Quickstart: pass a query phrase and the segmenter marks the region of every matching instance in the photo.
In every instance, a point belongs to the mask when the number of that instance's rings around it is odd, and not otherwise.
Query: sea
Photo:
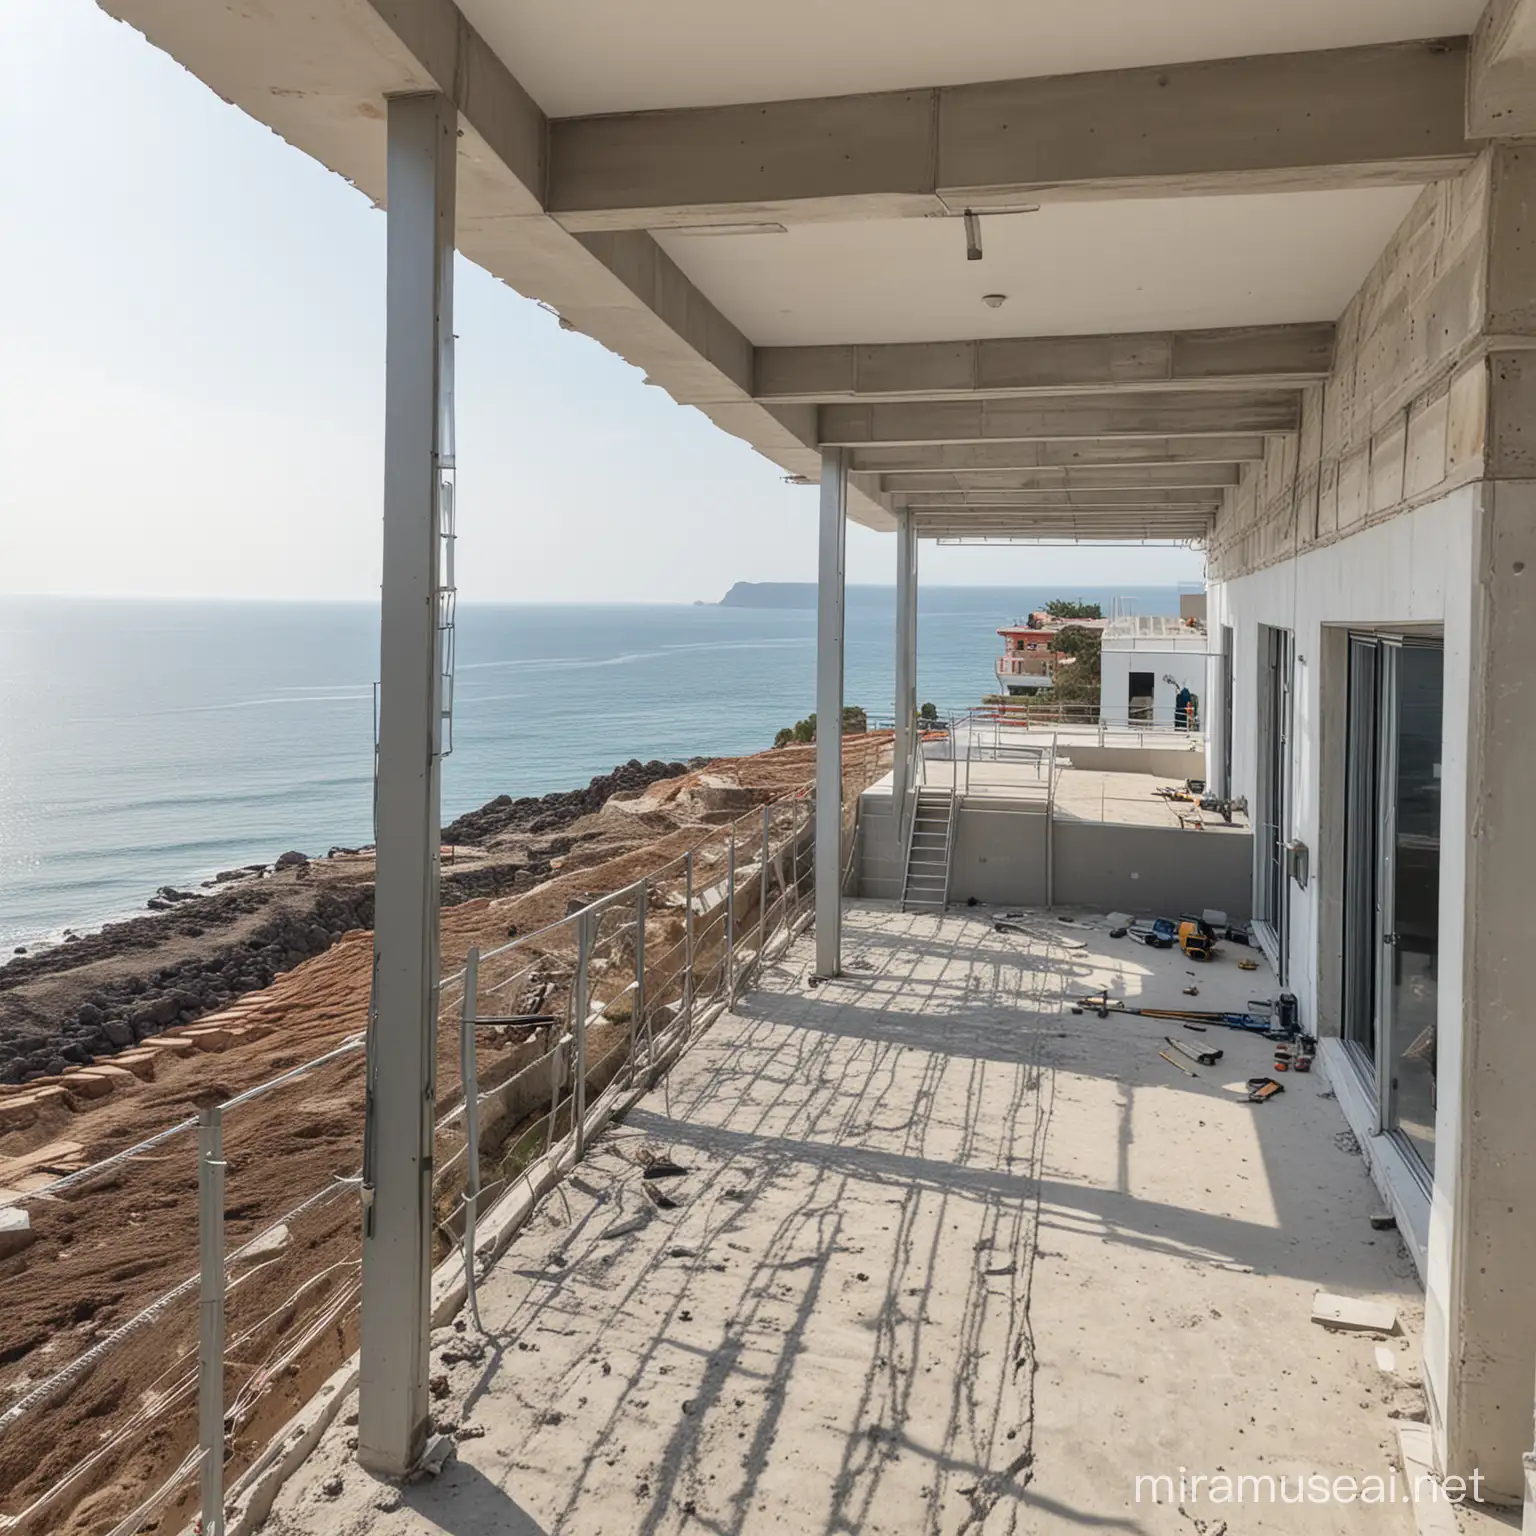
[[[139,912],[159,885],[192,886],[220,870],[300,851],[370,844],[378,610],[368,603],[214,602],[0,597],[0,963],[15,950]],[[515,797],[574,787],[626,760],[751,753],[771,746],[775,732],[815,709],[815,611],[719,605],[459,605],[451,752],[443,771],[443,821],[505,793]],[[947,710],[973,704],[992,688],[998,628],[1058,595],[1149,614],[1178,612],[1177,588],[1043,589],[930,587],[920,593],[918,696]],[[874,713],[889,713],[893,694],[893,590],[850,587],[846,621],[845,699]]]

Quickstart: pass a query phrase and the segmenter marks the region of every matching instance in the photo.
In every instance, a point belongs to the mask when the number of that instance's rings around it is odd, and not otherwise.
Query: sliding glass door
[[[1283,986],[1288,983],[1289,906],[1286,865],[1291,785],[1291,739],[1293,720],[1294,646],[1292,631],[1259,624],[1258,750],[1255,805],[1255,870],[1254,915],[1260,937],[1276,969],[1278,982]]]
[[[1434,1167],[1439,936],[1438,929],[1444,648],[1438,638],[1362,634],[1350,636],[1346,785],[1343,1001],[1344,1037],[1362,1070],[1377,1088],[1381,1130],[1397,1134],[1429,1171]]]

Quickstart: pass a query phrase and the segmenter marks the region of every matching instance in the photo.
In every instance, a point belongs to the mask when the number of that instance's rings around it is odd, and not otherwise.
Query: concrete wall
[[[996,904],[1043,905],[1046,898],[1045,873],[1045,818],[1043,805],[1002,809],[975,800],[961,803],[951,871],[950,902],[962,903],[969,899]]]
[[[1208,554],[1209,577],[1222,581],[1344,538],[1370,524],[1480,478],[1483,472],[1483,430],[1488,382],[1482,339],[1492,306],[1490,277],[1487,253],[1494,191],[1505,201],[1530,172],[1513,150],[1489,150],[1458,179],[1428,186],[1339,320],[1334,370],[1325,382],[1305,389],[1300,437],[1271,438],[1265,459],[1247,466],[1217,519]]]
[[[854,889],[860,896],[871,899],[899,900],[903,892],[905,848],[897,842],[893,795],[888,781],[878,789],[864,791],[860,797],[858,847],[854,876]]]
[[[1060,821],[1055,824],[1054,879],[1056,903],[1104,911],[1121,910],[1137,915],[1170,917],[1211,908],[1225,911],[1233,921],[1246,921],[1251,905],[1252,835],[1237,828],[1196,832],[1170,828]]]
[[[1246,831],[1211,830],[1201,833],[1165,828],[1057,820],[1054,825],[1053,878],[1055,904],[1168,916],[1213,907],[1226,911],[1235,920],[1245,920],[1250,906],[1252,839]],[[962,805],[951,874],[951,902],[974,899],[991,904],[1043,905],[1046,900],[1046,819],[1041,808],[1012,809],[973,800]]]
[[[1104,649],[1101,653],[1100,719],[1109,724],[1129,724],[1129,681],[1131,672],[1151,672],[1154,680],[1153,723],[1167,728],[1175,725],[1175,706],[1179,685],[1187,686],[1197,697],[1202,722],[1209,708],[1206,655],[1203,646],[1200,650]],[[1174,684],[1163,680],[1172,676]]]
[[[1074,767],[1083,770],[1151,774],[1179,781],[1193,777],[1205,777],[1207,757],[1202,744],[1195,740],[1184,746],[1171,745],[1146,747],[1081,745],[1072,741],[1060,749],[1060,756]]]
[[[1435,1170],[1429,1195],[1392,1137],[1376,1135],[1376,1102],[1339,1046],[1323,1042],[1331,1078],[1426,1282],[1425,1374],[1439,1459],[1449,1473],[1481,1472],[1492,1496],[1518,1497],[1522,1487],[1521,1451],[1530,1449],[1536,1336],[1536,1196],[1525,1089],[1536,1076],[1536,1038],[1524,1003],[1536,832],[1528,801],[1536,734],[1528,681],[1536,644],[1526,571],[1536,563],[1536,147],[1512,143],[1491,148],[1457,181],[1427,188],[1341,320],[1334,371],[1307,399],[1300,443],[1277,443],[1229,495],[1211,542],[1211,627],[1234,625],[1234,790],[1251,795],[1255,784],[1257,624],[1291,628],[1298,656],[1291,826],[1285,830],[1313,847],[1313,885],[1289,890],[1291,982],[1307,1020],[1325,1037],[1339,1033],[1346,627],[1443,626],[1445,649]]]
[[[1303,1026],[1337,1038],[1340,1026],[1343,853],[1343,744],[1348,628],[1443,625],[1445,648],[1445,711],[1441,778],[1443,817],[1440,908],[1441,950],[1438,1008],[1440,1082],[1450,1084],[1460,1077],[1463,1033],[1462,960],[1468,711],[1475,642],[1472,626],[1475,551],[1479,542],[1482,487],[1468,486],[1436,501],[1211,589],[1212,626],[1228,622],[1234,629],[1233,791],[1253,799],[1257,782],[1258,625],[1271,624],[1294,632],[1296,660],[1290,825],[1283,831],[1312,849],[1312,877],[1306,890],[1289,884],[1290,988],[1298,996]],[[1437,1107],[1435,1188],[1427,1198],[1391,1139],[1376,1135],[1364,1094],[1349,1095],[1342,1062],[1332,1073],[1376,1177],[1394,1208],[1427,1282],[1425,1372],[1438,1418],[1445,1400],[1449,1367],[1453,1211],[1462,1105],[1456,1092],[1442,1092]]]

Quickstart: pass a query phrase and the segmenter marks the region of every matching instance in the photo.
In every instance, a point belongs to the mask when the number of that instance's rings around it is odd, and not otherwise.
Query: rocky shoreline
[[[114,923],[56,946],[18,955],[0,967],[0,1083],[26,1082],[114,1053],[174,1025],[188,1023],[269,985],[275,976],[325,951],[347,931],[371,928],[373,919],[373,851],[334,848],[322,859],[289,850],[272,863],[221,872],[200,892],[163,887],[147,902],[148,915]],[[599,811],[612,794],[638,792],[708,761],[697,758],[688,763],[632,760],[576,789],[521,799],[503,795],[443,827],[443,843],[455,850],[442,869],[443,904],[530,888],[550,875],[552,860],[569,852],[574,839],[559,835],[583,817]]]

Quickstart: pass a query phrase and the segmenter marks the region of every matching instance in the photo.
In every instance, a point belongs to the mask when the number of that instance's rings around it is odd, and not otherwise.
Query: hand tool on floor
[[[1247,1079],[1248,1092],[1246,1096],[1248,1102],[1262,1102],[1284,1091],[1284,1085],[1273,1079],[1264,1077]]]
[[[1275,1029],[1271,1019],[1257,1014],[1174,1008],[1161,1009],[1130,1006],[1119,1000],[1111,1001],[1103,994],[1093,994],[1073,1000],[1074,1004],[1093,1009],[1102,1018],[1107,1018],[1110,1011],[1144,1017],[1207,1025],[1213,1024],[1283,1038]]]
[[[1152,923],[1132,922],[1129,927],[1129,937],[1150,947],[1163,949],[1172,948],[1177,941],[1177,929],[1171,921],[1165,918],[1156,918]]]
[[[1202,1065],[1213,1066],[1221,1059],[1224,1053],[1220,1048],[1201,1045],[1195,1045],[1165,1036],[1165,1043],[1174,1050]]]
[[[1202,919],[1182,915],[1178,927],[1178,945],[1189,958],[1202,961],[1211,960],[1215,947],[1215,936],[1213,930]]]
[[[1160,1051],[1156,1053],[1163,1059],[1173,1065],[1182,1072],[1191,1077],[1198,1077],[1198,1073],[1191,1068],[1185,1065],[1166,1051]]]

